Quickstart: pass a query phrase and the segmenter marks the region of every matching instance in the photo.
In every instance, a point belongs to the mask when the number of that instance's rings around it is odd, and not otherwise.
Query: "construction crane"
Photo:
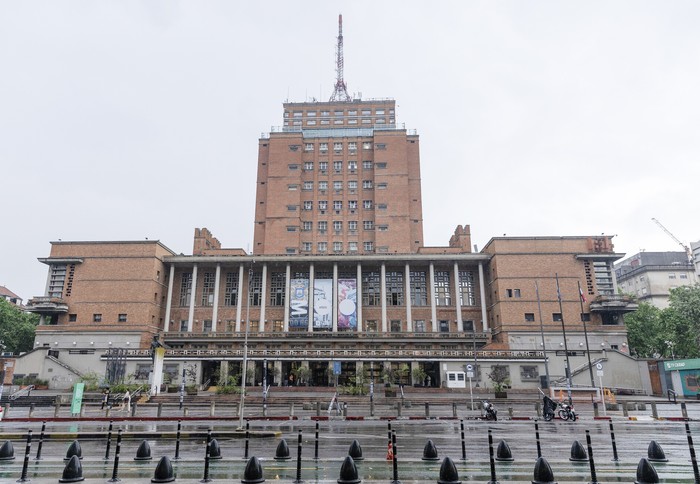
[[[668,235],[677,243],[683,248],[686,253],[688,260],[689,264],[693,264],[694,262],[691,249],[670,232],[664,225],[655,218],[652,217],[652,221],[653,221]]]

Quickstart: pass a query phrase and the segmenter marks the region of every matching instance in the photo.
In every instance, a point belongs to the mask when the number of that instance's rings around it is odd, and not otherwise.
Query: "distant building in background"
[[[695,285],[698,280],[694,264],[689,263],[686,252],[679,251],[677,252],[641,252],[630,257],[615,265],[615,271],[619,288],[625,293],[636,296],[639,302],[646,302],[660,308],[668,308],[670,290],[680,286]]]
[[[691,242],[691,251],[696,275],[700,281],[700,241],[696,242]]]
[[[22,303],[23,299],[4,286],[0,286],[0,297],[13,304],[19,307],[22,307]]]

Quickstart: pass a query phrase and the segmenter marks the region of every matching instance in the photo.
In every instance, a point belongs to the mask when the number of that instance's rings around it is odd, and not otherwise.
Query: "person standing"
[[[109,401],[110,391],[109,387],[108,387],[103,390],[103,392],[101,405],[101,409],[104,409],[106,405],[107,407]]]

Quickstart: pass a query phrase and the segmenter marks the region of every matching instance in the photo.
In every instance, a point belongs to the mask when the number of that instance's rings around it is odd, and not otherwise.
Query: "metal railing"
[[[35,389],[35,385],[30,385],[17,391],[10,395],[10,400],[13,401],[21,397],[28,396],[29,396],[30,392]]]

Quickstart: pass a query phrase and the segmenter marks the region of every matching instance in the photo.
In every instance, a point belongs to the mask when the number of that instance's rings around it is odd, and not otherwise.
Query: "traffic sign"
[[[469,372],[473,371],[473,365],[469,364],[467,364],[466,367],[467,372]]]
[[[603,367],[602,363],[597,363],[596,366],[597,370],[603,370]]]

